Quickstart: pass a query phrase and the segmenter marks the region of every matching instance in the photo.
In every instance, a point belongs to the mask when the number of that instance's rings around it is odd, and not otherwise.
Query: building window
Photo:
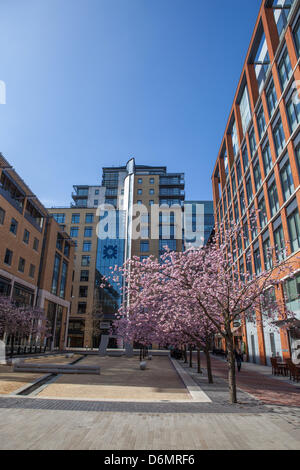
[[[296,24],[295,28],[293,32],[293,35],[295,43],[297,54],[299,58],[300,55],[300,16]]]
[[[5,217],[5,213],[4,208],[3,210],[0,206],[0,225],[3,225],[4,223]]]
[[[288,225],[290,240],[291,251],[292,253],[296,251],[300,248],[300,219],[299,214],[298,207],[295,207],[295,208],[291,214],[287,217]],[[297,202],[295,199],[295,204],[296,206]]]
[[[151,183],[149,184],[154,184],[154,178],[150,178],[149,182]]]
[[[244,214],[246,206],[245,208],[245,201],[244,190],[241,190],[240,193],[240,204],[242,216]]]
[[[277,99],[276,92],[273,80],[272,80],[267,90],[266,94],[268,109],[270,118],[271,118],[277,105]]]
[[[60,287],[60,291],[59,296],[64,299],[65,297],[65,290],[67,278],[68,264],[64,261],[63,260],[62,269]]]
[[[71,223],[74,224],[79,224],[80,222],[80,214],[72,214],[72,216]]]
[[[259,131],[259,135],[260,139],[261,139],[264,133],[266,128],[266,124],[264,115],[263,108],[261,107],[257,115],[257,123]]]
[[[237,199],[234,203],[234,208],[235,222],[237,223],[239,220],[239,211]]]
[[[70,232],[71,239],[72,238],[76,238],[78,237],[79,227],[71,227]]]
[[[94,221],[94,214],[92,213],[87,213],[85,217],[85,223],[93,223]]]
[[[86,313],[86,309],[87,305],[86,302],[79,302],[78,305],[77,313],[80,314],[84,314]]]
[[[265,202],[264,196],[262,196],[258,203],[259,216],[260,226],[262,230],[267,224],[268,219],[267,218]]]
[[[232,144],[233,148],[234,156],[236,156],[238,149],[238,140],[236,124],[234,121],[232,128],[231,134],[232,138]]]
[[[236,170],[237,174],[238,186],[240,185],[242,179],[242,175],[241,168],[240,160],[239,158],[236,164]]]
[[[92,237],[93,227],[85,227],[84,233],[84,237]]]
[[[23,238],[23,242],[27,244],[29,243],[30,234],[29,231],[25,229],[24,232]]]
[[[257,192],[261,185],[262,181],[260,167],[258,159],[254,164],[253,168],[254,180],[255,184],[255,188],[256,192]]]
[[[39,245],[39,240],[36,238],[34,238],[33,247],[34,250],[37,251],[38,251]]]
[[[275,244],[276,257],[278,261],[281,261],[285,259],[286,255],[285,245],[284,236],[282,225],[281,225],[273,231]]]
[[[53,273],[51,291],[51,293],[55,295],[57,294],[58,285],[58,281],[60,268],[61,258],[60,256],[56,254],[55,256]]]
[[[84,241],[83,244],[83,252],[90,252],[91,250],[92,243],[89,241]]]
[[[138,178],[138,184],[142,184],[143,183],[143,179],[142,178]]]
[[[280,177],[282,189],[283,196],[285,201],[291,196],[294,191],[294,185],[293,181],[291,168],[289,160],[288,155],[285,156],[287,157],[282,160],[284,160],[282,164],[280,164]]]
[[[6,250],[6,251],[4,259],[4,263],[10,266],[12,263],[13,252],[11,250],[7,249]]]
[[[232,171],[231,176],[232,188],[233,196],[235,196],[236,192],[236,184],[235,175],[234,171]]]
[[[267,143],[264,147],[262,152],[264,169],[265,173],[265,176],[267,176],[271,169],[273,165],[272,163],[272,159],[270,149],[269,142],[267,142]]]
[[[80,278],[80,282],[89,282],[89,270],[81,270]]]
[[[170,240],[159,240],[159,250],[160,254],[163,254],[167,248],[171,251],[176,251],[176,240],[172,240],[168,239]]]
[[[34,278],[35,274],[35,266],[32,264],[30,264],[29,272],[29,276],[32,278]]]
[[[140,244],[140,252],[149,252],[149,241],[141,241]]]
[[[246,181],[246,190],[247,194],[248,204],[250,204],[253,198],[253,196],[252,185],[250,176],[249,176]]]
[[[268,236],[266,235],[264,235],[268,237],[264,239],[263,244],[263,252],[264,256],[265,270],[269,271],[272,267],[272,254],[270,240]]]
[[[282,89],[283,91],[288,82],[292,74],[292,69],[290,61],[287,50],[285,50],[281,59],[278,65],[278,67],[279,75]]]
[[[25,268],[25,260],[24,258],[20,258],[19,261],[18,272],[19,270],[22,274],[24,272]]]
[[[243,163],[244,169],[244,171],[245,173],[249,165],[249,161],[247,148],[246,145],[243,149],[242,154]]]
[[[142,200],[137,200],[137,204],[140,205],[142,205]]]
[[[285,138],[282,123],[280,116],[279,118],[276,122],[275,126],[273,128],[273,134],[274,142],[276,149],[277,156],[279,156],[283,149],[285,145]]]
[[[15,235],[17,234],[18,224],[18,222],[13,218],[12,217],[10,228],[10,232],[14,234]]]
[[[98,199],[96,200],[94,200],[94,206],[98,206]]]
[[[243,225],[243,235],[245,248],[247,248],[249,245],[249,233],[248,224],[247,220],[244,220]]]
[[[246,85],[239,105],[241,117],[243,132],[245,136],[246,132],[251,120],[251,112],[249,100],[247,85]]]
[[[90,256],[84,255],[82,257],[81,265],[84,266],[90,266]]]
[[[95,195],[99,195],[99,190],[95,190]]]
[[[65,222],[65,214],[63,213],[56,213],[58,214],[53,214],[53,218],[60,224],[64,224]]]
[[[149,192],[150,195],[154,195],[154,189],[150,189]]]
[[[82,298],[86,298],[88,294],[88,286],[80,286],[79,289],[79,297]]]
[[[262,270],[261,262],[260,253],[259,247],[258,247],[254,250],[253,254],[254,258],[254,262],[256,275],[257,275],[261,274]]]
[[[150,200],[149,203],[150,207],[152,205],[154,205],[154,200]],[[174,204],[176,204],[176,200],[175,199]],[[172,205],[172,204],[171,203],[171,205]]]
[[[142,195],[143,191],[142,189],[138,189],[137,191],[138,195]]]
[[[64,251],[64,255],[67,257],[69,257],[70,251],[70,247],[69,242],[68,244],[66,240],[65,242]]]
[[[270,184],[270,185],[268,188],[268,193],[270,208],[272,218],[278,211],[279,209],[279,203],[277,190],[275,180]]]
[[[291,133],[296,129],[300,121],[300,104],[299,99],[295,99],[295,94],[299,93],[298,92],[296,88],[293,94],[292,95],[289,99],[286,105],[289,124]]]
[[[249,134],[249,139],[251,155],[252,159],[254,157],[256,150],[256,142],[254,129],[252,129]]]

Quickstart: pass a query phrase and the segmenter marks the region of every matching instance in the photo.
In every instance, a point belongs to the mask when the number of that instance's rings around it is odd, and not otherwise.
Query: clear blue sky
[[[100,184],[102,166],[123,164],[134,155],[138,164],[167,165],[170,171],[181,171],[186,173],[186,194],[189,199],[212,199],[211,175],[260,5],[259,0],[93,0],[0,0],[0,79],[7,83],[7,105],[0,105],[0,150],[43,202],[47,205],[68,205],[73,184]]]

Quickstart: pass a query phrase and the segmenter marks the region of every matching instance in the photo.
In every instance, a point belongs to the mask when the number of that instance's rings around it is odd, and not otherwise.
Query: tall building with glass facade
[[[248,322],[237,330],[237,340],[244,343],[249,360],[269,365],[271,356],[291,357],[300,337],[300,264],[298,259],[300,244],[300,220],[299,216],[300,196],[300,24],[300,2],[295,0],[270,0],[262,2],[223,138],[212,178],[215,220],[219,230],[233,222],[239,223],[245,234],[232,244],[232,253],[239,272],[259,273],[270,268],[271,262],[268,247],[277,246],[279,259],[289,258],[295,270],[295,278],[285,278],[281,286],[271,294],[286,302],[287,307],[294,311],[296,319],[287,329],[274,329],[274,325],[264,321],[258,323]],[[259,224],[250,227],[249,214],[253,208],[259,211]],[[263,321],[263,310],[256,313],[256,318]],[[279,318],[276,325],[283,326]]]

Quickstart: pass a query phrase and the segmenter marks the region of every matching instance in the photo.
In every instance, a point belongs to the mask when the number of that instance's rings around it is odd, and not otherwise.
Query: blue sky
[[[170,171],[186,172],[186,195],[188,199],[212,199],[211,176],[261,1],[219,0],[212,2],[205,0],[0,0],[0,80],[5,81],[7,88],[7,105],[0,105],[0,151],[8,159],[39,198],[48,206],[69,204],[73,184],[100,184],[102,166],[123,164],[133,155],[138,164],[167,165]]]

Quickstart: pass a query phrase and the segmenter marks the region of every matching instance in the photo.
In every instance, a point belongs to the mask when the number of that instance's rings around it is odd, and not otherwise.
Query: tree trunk
[[[14,335],[12,335],[11,338],[11,357],[13,357],[14,349],[14,344],[15,338],[14,340]]]
[[[198,348],[197,351],[197,370],[199,374],[202,374],[201,365],[201,359],[200,352],[200,348]]]
[[[187,348],[185,344],[184,349],[184,363],[187,363],[188,362],[187,357]]]
[[[190,354],[189,367],[192,368],[193,366],[193,359],[192,355],[193,353],[191,345],[190,348]]]
[[[213,378],[211,364],[210,353],[209,349],[209,345],[207,342],[205,348],[206,361],[207,365],[208,383],[212,384],[213,382]]]
[[[236,379],[235,358],[234,353],[233,338],[231,333],[226,335],[226,341],[227,350],[228,370],[228,381],[230,398],[230,402],[233,404],[237,403],[237,398]]]

